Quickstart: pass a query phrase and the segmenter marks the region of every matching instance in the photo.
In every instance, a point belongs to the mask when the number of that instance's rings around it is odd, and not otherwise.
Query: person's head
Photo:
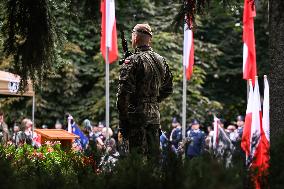
[[[234,132],[236,128],[236,126],[234,125],[229,125],[226,130],[229,132]]]
[[[32,128],[33,124],[31,120],[27,118],[23,119],[21,124],[24,131],[25,130],[30,130]]]
[[[240,116],[237,116],[237,126],[239,127],[243,127],[244,125],[244,117],[242,115],[238,115]]]
[[[219,124],[221,128],[224,128],[225,124],[226,120],[225,122],[225,119],[221,118],[219,120]]]
[[[99,122],[98,125],[99,128],[104,128],[105,126],[104,122]]]
[[[0,123],[4,122],[4,114],[1,110],[0,113]]]
[[[172,122],[172,127],[175,128],[179,125],[178,119],[175,117],[173,117]]]
[[[151,28],[148,24],[138,24],[133,28],[132,33],[132,47],[135,48],[141,46],[149,46],[151,42],[152,37],[152,33]]]
[[[62,125],[58,119],[55,124],[55,129],[62,129],[63,126]]]
[[[102,135],[105,137],[107,137],[107,134],[109,138],[110,137],[113,135],[113,132],[111,128],[107,128],[105,126],[102,130]]]
[[[199,121],[195,119],[193,119],[191,123],[191,128],[194,130],[198,130],[200,127]]]
[[[90,120],[86,119],[83,121],[83,124],[85,132],[91,132],[92,130],[92,126]]]
[[[207,126],[207,131],[208,133],[212,131],[212,126]]]
[[[15,132],[19,132],[20,130],[19,124],[18,126],[16,123],[13,127],[13,131]]]

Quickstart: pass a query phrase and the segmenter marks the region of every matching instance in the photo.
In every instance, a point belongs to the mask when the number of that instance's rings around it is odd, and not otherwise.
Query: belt
[[[144,97],[143,99],[142,97],[142,102],[145,103],[157,103],[158,102],[157,97]]]

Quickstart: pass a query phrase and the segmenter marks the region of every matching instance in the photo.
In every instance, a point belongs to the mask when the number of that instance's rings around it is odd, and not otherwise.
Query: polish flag
[[[248,158],[250,151],[250,144],[251,130],[252,118],[253,100],[253,89],[252,82],[253,81],[249,80],[249,94],[247,108],[246,110],[245,123],[243,130],[243,133],[241,142],[241,146],[245,153]]]
[[[263,124],[263,128],[265,136],[267,141],[270,141],[270,127],[269,110],[270,109],[269,102],[269,86],[266,74],[264,77],[264,92],[263,109],[263,118],[262,120]]]
[[[262,130],[262,114],[261,107],[258,80],[256,76],[253,98],[252,117],[251,125],[250,144],[250,154],[247,161],[248,165],[252,167],[253,168],[260,168],[262,165],[261,149],[262,149],[260,144],[262,137],[261,138]]]
[[[106,50],[107,46],[109,48],[108,59],[109,63],[111,63],[117,60],[118,56],[117,37],[116,23],[115,14],[115,4],[114,0],[102,0],[101,3],[101,10],[102,16],[101,29],[102,33],[101,34],[101,46],[100,48],[103,56],[106,61]]]
[[[261,142],[262,148],[262,171],[264,171],[268,169],[269,165],[269,161],[270,157],[269,153],[270,145],[270,128],[269,109],[269,86],[266,74],[264,77],[264,92],[263,109],[262,128]]]
[[[262,122],[262,115],[261,108],[258,81],[256,76],[255,82],[254,97],[254,103],[252,119],[251,138],[251,150],[249,158],[248,157],[249,162],[248,166],[253,170],[257,170],[256,175],[255,173],[252,177],[256,189],[261,189],[262,187],[262,176],[266,175],[265,169],[266,171],[268,167],[269,156],[266,152],[265,154],[265,150],[268,146],[268,142],[264,133]]]
[[[184,36],[183,53],[183,65],[186,69],[186,76],[187,80],[190,80],[193,70],[194,60],[194,46],[193,33],[191,29],[188,25],[189,24],[185,23],[184,28]]]
[[[257,75],[256,54],[255,46],[254,25],[254,18],[256,15],[255,7],[252,0],[244,0],[243,22],[243,73],[243,79],[247,79],[245,80],[252,79],[253,86],[254,84],[256,74]]]

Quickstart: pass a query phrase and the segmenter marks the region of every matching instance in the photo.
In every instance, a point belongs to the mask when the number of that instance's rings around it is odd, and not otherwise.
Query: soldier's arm
[[[172,79],[173,79],[172,74],[167,63],[166,62],[165,58],[164,60],[164,70],[165,74],[164,72],[164,77],[162,81],[162,85],[160,91],[159,90],[160,95],[159,97],[159,101],[161,101],[168,97],[171,93],[172,95],[173,90],[173,86]]]
[[[119,79],[119,83],[117,97],[117,107],[119,114],[119,119],[122,120],[126,120],[128,111],[129,99],[130,95],[135,92],[136,88],[135,83],[136,83],[135,70],[135,64],[133,59],[126,59],[124,64],[121,66]]]

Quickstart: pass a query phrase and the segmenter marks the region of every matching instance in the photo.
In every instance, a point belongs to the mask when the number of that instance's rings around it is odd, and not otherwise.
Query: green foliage
[[[3,19],[3,25],[2,30],[4,38],[4,51],[7,57],[11,56],[13,57],[12,71],[20,75],[21,79],[20,88],[24,89],[29,78],[36,82],[40,83],[42,79],[52,67],[56,59],[56,45],[59,41],[57,28],[55,26],[55,19],[51,13],[52,1],[44,0],[8,0],[0,2],[4,8]]]
[[[95,5],[91,8],[97,10],[97,12],[89,16],[84,13],[86,6],[91,1],[63,1],[53,2],[52,14],[56,17],[56,25],[65,37],[63,48],[57,50],[61,63],[56,64],[56,68],[47,74],[47,79],[36,90],[36,115],[37,125],[44,124],[48,124],[51,128],[57,119],[62,119],[65,112],[71,112],[75,118],[79,123],[86,118],[96,121],[104,120],[105,114],[105,80],[104,76],[105,66],[104,61],[99,50],[100,42],[100,15],[97,14],[99,7]],[[152,26],[154,32],[153,47],[157,52],[166,57],[174,76],[174,94],[161,104],[162,124],[167,126],[170,122],[172,116],[180,116],[181,112],[182,88],[182,30],[178,33],[172,33],[170,26],[170,19],[167,15],[170,13],[174,15],[178,7],[178,3],[163,2],[158,8],[153,1],[132,1],[116,0],[118,30],[124,29],[126,34],[126,38],[130,39],[131,29],[136,23],[147,22]],[[214,63],[217,55],[221,54],[214,44],[206,43],[196,39],[196,65],[192,79],[188,84],[187,95],[188,93],[188,104],[187,108],[188,116],[188,121],[194,117],[204,121],[206,116],[211,113],[219,110],[223,107],[216,101],[211,101],[208,97],[204,95],[205,91],[203,87],[207,75],[205,68]],[[4,108],[7,112],[22,112],[9,114],[8,121],[18,120],[27,115],[30,115],[31,103],[30,99],[18,99],[9,101],[15,101],[13,107],[6,99],[3,100]],[[117,125],[116,96],[119,67],[117,63],[110,65],[110,101],[111,125]]]
[[[50,13],[57,19],[53,24],[60,31],[64,39],[62,48],[56,48],[57,60],[53,70],[48,70],[47,78],[41,85],[36,88],[36,117],[37,125],[46,124],[51,128],[57,119],[62,120],[65,112],[71,112],[78,123],[87,118],[97,122],[105,119],[105,65],[100,52],[100,22],[99,1],[85,0],[81,1],[73,0],[61,0],[59,1],[50,1],[49,6]],[[238,114],[244,114],[246,102],[246,85],[242,79],[242,50],[240,21],[242,12],[241,7],[234,3],[229,4],[229,11],[223,11],[223,7],[213,1],[206,9],[207,14],[195,17],[197,26],[194,30],[195,42],[195,63],[193,77],[187,84],[187,122],[194,118],[198,118],[202,122],[207,124],[211,122],[212,113],[219,113],[229,120],[233,118]],[[182,59],[183,31],[182,27],[176,27],[177,32],[173,33],[172,17],[167,15],[174,15],[178,13],[181,2],[167,1],[134,1],[116,0],[116,14],[118,31],[124,29],[130,45],[131,29],[135,24],[147,22],[151,25],[154,32],[152,44],[155,51],[166,57],[174,76],[174,94],[163,102],[160,106],[161,110],[162,126],[169,125],[172,116],[181,116],[182,88]],[[266,32],[265,6],[259,6],[255,25],[258,62],[260,75],[267,69],[267,35],[261,35]],[[8,112],[8,122],[10,123],[23,117],[31,115],[31,100],[27,98],[1,99],[1,108]],[[117,125],[116,96],[119,67],[116,62],[110,66],[110,103],[111,125]],[[2,60],[1,67],[8,70],[12,68],[11,60],[0,55]],[[118,51],[122,52],[120,46]],[[0,11],[3,15],[7,15]]]
[[[7,185],[16,188],[87,188],[150,188],[157,189],[161,188],[165,189],[176,188],[208,188],[206,189],[220,188],[233,189],[242,187],[242,171],[240,166],[236,166],[231,168],[226,168],[215,159],[206,155],[202,157],[191,160],[187,160],[183,161],[172,154],[166,162],[162,165],[156,162],[150,160],[146,160],[143,156],[136,154],[132,154],[118,161],[112,172],[101,172],[94,168],[94,162],[89,158],[79,153],[62,151],[58,145],[53,146],[47,145],[36,150],[30,146],[26,145],[20,148],[16,148],[12,146],[0,147],[0,164],[4,166],[1,168],[0,177],[5,174],[5,181],[14,180]],[[2,189],[3,183],[1,181],[0,185]]]
[[[47,145],[40,148],[36,149],[28,145],[24,145],[23,147],[17,148],[11,145],[7,146],[0,146],[0,162],[5,165],[4,169],[8,175],[6,175],[8,180],[13,179],[8,185],[8,186],[12,185],[16,188],[57,188],[61,187],[66,188],[70,187],[74,188],[78,188],[78,182],[77,177],[84,171],[85,174],[94,173],[93,168],[95,164],[91,158],[83,156],[83,154],[71,151],[65,151],[61,150],[59,144],[53,145]],[[1,171],[1,176],[6,173]],[[1,186],[5,186],[2,182]]]

